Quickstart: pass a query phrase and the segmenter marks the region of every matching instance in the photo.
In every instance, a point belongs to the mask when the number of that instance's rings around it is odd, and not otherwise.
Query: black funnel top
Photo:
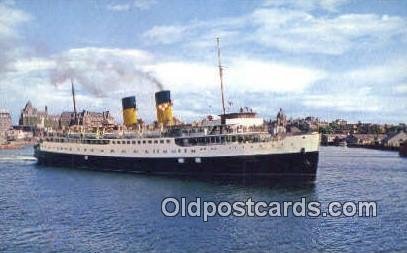
[[[170,91],[168,90],[161,90],[163,91],[156,92],[155,95],[155,100],[157,105],[160,104],[171,102]]]
[[[123,109],[136,108],[136,97],[134,96],[129,96],[131,97],[126,97],[122,99],[122,107]]]

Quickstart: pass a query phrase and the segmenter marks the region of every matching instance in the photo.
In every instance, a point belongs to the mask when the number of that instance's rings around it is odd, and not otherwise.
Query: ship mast
[[[74,83],[72,77],[71,79],[71,83],[72,95],[73,101],[74,117],[74,121],[76,125],[78,124],[77,119],[78,121],[77,112],[76,105],[75,92]]]
[[[222,103],[222,109],[223,115],[227,114],[225,112],[224,92],[223,79],[223,66],[221,65],[220,50],[220,41],[218,36],[217,41],[218,59],[219,74],[220,78],[221,93]]]

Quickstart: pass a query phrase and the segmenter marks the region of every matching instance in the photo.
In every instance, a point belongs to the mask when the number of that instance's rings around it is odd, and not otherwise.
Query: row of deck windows
[[[186,138],[176,138],[175,141],[176,144],[182,146],[186,146],[207,145],[215,144],[234,143],[253,143],[266,142],[271,141],[272,138],[268,136],[256,135],[222,135],[220,136],[211,136],[191,138],[190,137]]]
[[[164,140],[130,140],[90,140],[70,139],[61,139],[59,138],[55,139],[49,138],[51,139],[46,139],[46,141],[62,143],[71,143],[92,144],[97,144],[104,145],[112,143],[110,144],[134,144],[132,145],[139,144],[162,144],[166,143],[168,144],[172,142],[168,139]]]
[[[164,144],[165,142],[166,141],[166,143],[170,143],[171,142],[168,138],[167,140],[144,140],[140,141],[142,140],[134,141],[136,140],[130,141],[114,141],[113,139],[112,144],[154,144],[152,143],[156,144],[161,143],[159,144]]]

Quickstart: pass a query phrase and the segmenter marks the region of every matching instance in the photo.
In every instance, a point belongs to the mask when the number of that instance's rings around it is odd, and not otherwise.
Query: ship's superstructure
[[[157,122],[148,126],[138,119],[136,100],[135,96],[126,97],[122,99],[123,116],[123,126],[109,129],[93,129],[94,131],[79,129],[74,125],[71,130],[63,133],[49,133],[41,139],[39,144],[35,148],[35,155],[38,159],[38,164],[67,166],[103,170],[158,174],[163,174],[197,176],[227,176],[260,178],[273,177],[289,177],[314,179],[317,171],[320,137],[318,133],[291,135],[286,133],[286,118],[281,109],[276,118],[275,124],[271,124],[258,117],[254,111],[246,107],[235,113],[226,113],[224,103],[222,68],[220,61],[220,50],[218,41],[219,70],[220,74],[222,102],[222,112],[219,119],[211,119],[192,124],[181,124],[173,117],[173,103],[169,89],[155,92],[156,112]],[[72,88],[74,94],[73,83]]]

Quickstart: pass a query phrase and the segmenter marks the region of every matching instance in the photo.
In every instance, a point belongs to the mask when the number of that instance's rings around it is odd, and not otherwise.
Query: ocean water
[[[396,152],[330,147],[322,147],[316,183],[297,185],[276,182],[271,184],[253,184],[216,182],[128,174],[97,172],[37,166],[32,157],[32,148],[10,151],[0,151],[0,252],[285,252],[407,252],[407,159],[400,158]],[[244,201],[249,197],[257,201],[298,201],[302,197],[326,204],[332,201],[377,201],[377,217],[227,217],[211,217],[207,223],[199,217],[164,217],[161,211],[161,201],[168,196],[191,199],[198,197],[207,201]]]

